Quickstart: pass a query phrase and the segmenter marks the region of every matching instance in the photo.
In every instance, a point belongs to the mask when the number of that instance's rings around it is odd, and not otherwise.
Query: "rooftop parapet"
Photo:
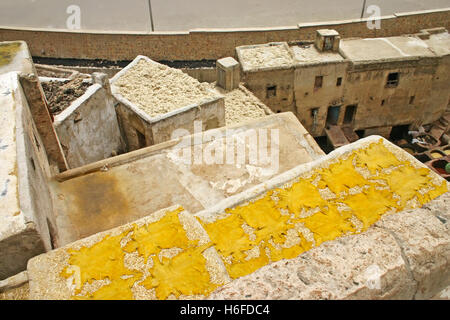
[[[414,36],[396,36],[398,37],[376,38],[354,39],[342,39],[339,52],[346,58],[352,61],[352,63],[357,64],[372,62],[384,62],[397,61],[416,60],[422,58],[432,58],[436,56],[435,54],[424,41]]]

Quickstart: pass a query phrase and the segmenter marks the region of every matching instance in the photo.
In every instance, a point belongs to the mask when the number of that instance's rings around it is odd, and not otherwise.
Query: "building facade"
[[[327,130],[334,126],[344,130],[345,135],[351,142],[355,132],[361,137],[377,133],[388,138],[393,128],[408,128],[431,123],[441,117],[449,104],[450,82],[449,64],[450,56],[450,35],[444,28],[424,30],[420,34],[383,38],[353,39],[341,39],[335,30],[318,30],[315,42],[281,43],[273,43],[255,46],[236,47],[237,55],[242,67],[243,79],[250,90],[275,112],[292,111],[312,135],[318,137],[328,135]]]

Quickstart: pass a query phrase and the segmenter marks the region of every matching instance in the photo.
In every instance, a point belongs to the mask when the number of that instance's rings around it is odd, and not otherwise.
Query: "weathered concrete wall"
[[[61,235],[58,247],[79,239],[140,218],[155,210],[161,209],[177,203],[192,213],[214,205],[229,196],[247,189],[297,165],[315,160],[324,154],[314,140],[291,113],[284,113],[265,117],[233,126],[215,129],[181,139],[163,143],[71,170],[55,177],[59,182],[52,185],[55,204],[58,214],[58,230]],[[255,144],[244,136],[255,133],[255,138],[267,137],[267,146],[260,142]],[[256,157],[257,163],[250,162],[250,146],[257,147],[262,153]],[[237,159],[238,141],[242,141],[245,148],[243,161]],[[221,163],[205,158],[214,152],[220,154],[222,149]],[[232,153],[232,161],[224,160],[226,152]],[[261,157],[267,151],[268,163]],[[201,155],[199,160],[193,159],[196,152]],[[231,145],[225,145],[227,138]],[[273,135],[278,131],[278,139]]]
[[[275,113],[286,112],[292,112],[297,115],[297,112],[295,108],[293,87],[294,79],[294,68],[288,68],[290,69],[271,70],[267,70],[256,72],[251,72],[245,73],[242,79],[245,83],[246,87]],[[275,86],[275,95],[270,94],[270,90]]]
[[[445,109],[446,104],[438,103],[432,97],[445,95],[444,92],[448,91],[448,86],[441,92],[433,92],[432,88],[438,66],[439,58],[431,60],[428,64],[421,65],[418,62],[410,66],[400,62],[385,69],[381,68],[377,70],[363,70],[356,72],[349,71],[345,85],[345,105],[358,105],[354,121],[355,130],[367,128],[411,124],[420,119],[423,124],[430,123],[438,119]],[[399,72],[399,82],[397,87],[390,88],[385,86],[388,73]],[[410,103],[411,96],[414,96],[414,101]]]
[[[325,63],[312,66],[296,67],[295,71],[294,86],[294,93],[297,116],[305,127],[313,136],[324,135],[323,129],[326,125],[327,114],[329,106],[341,106],[344,99],[344,83],[346,82],[347,66],[347,62],[329,64]],[[322,88],[315,88],[315,76],[323,76]],[[344,115],[344,106],[342,106],[339,121],[337,122],[342,123]],[[318,109],[314,124],[314,117],[312,113],[314,109]],[[342,84],[337,87],[337,80],[339,76],[342,80]]]
[[[33,74],[20,74],[19,79],[21,85],[24,91],[27,102],[33,119],[36,125],[39,134],[42,138],[52,172],[54,174],[67,170],[68,166],[65,156],[53,125],[53,117],[50,112],[45,96],[44,92],[37,76]]]
[[[18,94],[20,106],[19,113],[21,110],[22,122],[17,122],[17,128],[23,128],[23,144],[17,138],[18,144],[18,168],[21,179],[27,177],[26,180],[19,180],[19,189],[21,200],[21,208],[30,210],[30,215],[36,224],[46,250],[50,250],[53,246],[54,238],[57,237],[56,229],[56,225],[52,202],[48,185],[51,173],[47,154],[42,139],[39,134],[26,101],[22,88],[18,87]],[[25,205],[28,201],[30,204],[30,208]],[[18,137],[22,136],[19,133]],[[21,189],[25,190],[22,193]]]
[[[433,115],[434,118],[437,114],[443,115],[441,111],[435,107],[440,106],[450,105],[450,92],[449,88],[450,78],[450,45],[448,49],[448,54],[442,57],[439,65],[436,70],[432,84],[430,97],[429,102],[434,104],[435,108],[431,108],[437,111]],[[418,124],[422,124],[420,121]]]
[[[129,151],[133,151],[143,147],[153,145],[153,133],[152,135],[151,127],[147,122],[141,115],[136,113],[125,105],[124,103],[118,102],[115,106],[116,113],[118,117],[119,126],[126,145],[126,149]],[[144,142],[140,141],[137,134],[142,134],[145,138]]]
[[[201,105],[179,109],[158,118],[152,119],[140,112],[136,112],[137,108],[130,109],[130,106],[120,102],[116,106],[116,111],[119,119],[120,127],[126,140],[128,151],[138,150],[137,149],[171,140],[173,132],[177,129],[183,129],[190,133],[194,133],[194,121],[201,121],[202,125],[201,131],[203,131],[225,126],[225,113],[224,98],[219,99],[203,103]],[[145,142],[139,141],[138,134],[142,134],[145,138]]]
[[[3,26],[0,30],[0,40],[12,40],[21,39],[26,41],[30,47],[33,56],[63,58],[122,60],[129,61],[139,54],[143,54],[155,60],[200,60],[205,59],[214,60],[228,56],[234,56],[236,46],[265,43],[269,42],[314,39],[316,29],[336,29],[344,38],[353,37],[379,37],[415,33],[424,28],[443,27],[450,29],[450,9],[442,9],[408,13],[401,13],[390,16],[382,17],[380,30],[367,28],[367,19],[321,22],[323,23],[305,23],[295,26],[276,28],[220,29],[198,29],[185,32],[165,32],[146,34],[127,33],[83,32],[9,28]]]
[[[216,72],[216,68],[181,68],[182,71],[186,73],[200,82],[207,82],[211,83],[216,81],[217,76]]]
[[[186,108],[186,110],[182,111],[175,116],[166,117],[154,123],[151,127],[153,138],[153,143],[157,144],[162,142],[171,140],[173,132],[178,129],[184,129],[189,133],[194,133],[194,121],[202,121],[201,131],[205,131],[225,126],[225,110],[224,99],[220,98],[200,104],[194,108]]]
[[[55,117],[54,125],[70,168],[82,166],[92,162],[108,158],[123,151],[124,149],[112,97],[106,90],[98,84],[94,84],[88,88],[84,95],[77,99],[66,109]]]
[[[52,202],[47,184],[50,171],[46,153],[30,112],[26,99],[18,81],[17,73],[9,73],[1,76],[2,96],[1,110],[4,114],[1,127],[4,132],[1,135],[2,139],[1,152],[2,174],[1,209],[2,221],[0,231],[0,280],[25,270],[28,259],[52,248],[52,242],[56,236]]]

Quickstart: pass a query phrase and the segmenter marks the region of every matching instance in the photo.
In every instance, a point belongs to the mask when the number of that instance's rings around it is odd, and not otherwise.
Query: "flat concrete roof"
[[[450,54],[450,34],[447,32],[442,32],[444,33],[431,34],[429,39],[423,41],[428,45],[430,49],[438,55],[446,55]]]
[[[1,74],[13,71],[27,73],[34,73],[34,68],[29,50],[27,44],[23,41],[6,41],[4,42],[0,42],[0,74]]]
[[[257,45],[241,46],[236,48],[238,58],[244,72],[255,71],[265,69],[269,69],[288,68],[292,66],[294,62],[293,56],[286,42],[282,42],[280,43],[270,43]]]
[[[436,55],[429,49],[427,44],[422,40],[413,36],[398,36],[396,37],[377,38],[355,39],[343,39],[340,43],[340,52],[345,57],[355,62],[382,60],[398,60],[415,57],[432,57]]]
[[[280,113],[238,125],[210,130],[202,134],[214,132],[222,137],[209,142],[192,140],[190,136],[183,138],[183,147],[178,146],[179,141],[171,141],[129,153],[65,172],[61,175],[67,178],[63,182],[52,184],[54,205],[57,213],[58,247],[88,236],[139,219],[157,210],[177,204],[181,205],[190,212],[196,212],[214,205],[220,201],[269,179],[298,165],[316,160],[325,154],[292,113]],[[227,138],[236,136],[236,129],[241,134],[260,129],[267,130],[267,153],[269,157],[273,150],[268,146],[277,142],[270,137],[273,129],[278,130],[279,165],[277,169],[269,165],[251,164],[248,151],[244,163],[226,164],[208,164],[204,161],[198,164],[191,160],[190,164],[183,161],[185,153],[192,157],[198,145],[202,145],[203,150],[211,149],[213,145],[218,143],[223,146]],[[246,150],[250,148],[250,139],[245,139]],[[86,168],[90,168],[90,173],[86,173]]]
[[[345,60],[339,53],[327,51],[328,52],[322,52],[318,51],[314,44],[309,44],[307,45],[295,45],[290,47],[291,50],[294,56],[294,59],[297,65],[307,65],[321,63],[340,62]]]

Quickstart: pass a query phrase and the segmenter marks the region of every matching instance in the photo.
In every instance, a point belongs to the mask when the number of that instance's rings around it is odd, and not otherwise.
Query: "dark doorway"
[[[328,109],[327,118],[326,123],[330,125],[337,125],[339,117],[340,111],[340,106],[330,106]]]
[[[405,125],[393,126],[390,135],[390,140],[393,141],[394,141],[407,138],[408,136],[409,127],[410,125],[409,124]]]
[[[146,143],[145,135],[140,132],[137,129],[136,132],[138,140],[138,144],[139,148],[143,148],[147,146]]]
[[[351,124],[353,121],[355,116],[356,110],[357,105],[348,105],[346,108],[344,116],[343,124]]]
[[[358,130],[354,132],[360,137],[358,138],[363,138],[365,134],[365,130]]]
[[[327,154],[334,150],[333,149],[333,148],[329,142],[326,136],[322,136],[318,137],[314,137],[315,140],[321,149]]]

